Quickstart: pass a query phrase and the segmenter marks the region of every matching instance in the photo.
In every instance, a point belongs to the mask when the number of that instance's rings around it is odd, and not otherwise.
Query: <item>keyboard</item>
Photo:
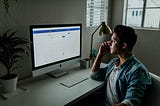
[[[88,79],[90,78],[85,76],[80,75],[77,75],[67,78],[60,83],[62,85],[66,87],[70,88],[82,82],[87,80]]]

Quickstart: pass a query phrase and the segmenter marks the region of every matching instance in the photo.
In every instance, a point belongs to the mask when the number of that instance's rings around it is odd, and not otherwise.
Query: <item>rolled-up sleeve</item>
[[[103,68],[101,68],[96,72],[91,72],[91,78],[98,81],[104,81],[105,80],[107,67]]]
[[[150,73],[145,72],[147,71],[142,68],[140,67],[135,70],[137,71],[134,71],[134,74],[133,72],[129,80],[129,83],[126,94],[125,99],[131,102],[133,102],[131,103],[135,106],[138,106],[141,102],[141,101],[144,96],[145,90],[149,87],[147,86],[151,85],[151,78],[149,74]]]

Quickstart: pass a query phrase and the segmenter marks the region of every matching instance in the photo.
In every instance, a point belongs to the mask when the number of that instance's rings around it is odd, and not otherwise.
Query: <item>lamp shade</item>
[[[95,51],[92,47],[93,43],[93,37],[95,33],[99,28],[100,30],[99,31],[99,35],[107,35],[112,34],[112,31],[109,26],[106,25],[105,22],[102,22],[96,29],[92,34],[91,37],[91,43],[90,47],[91,45],[90,50],[90,59],[95,58],[96,54],[96,49]]]
[[[109,26],[106,25],[105,22],[102,22],[101,25],[101,27],[99,31],[99,35],[107,35],[112,33],[112,31]]]

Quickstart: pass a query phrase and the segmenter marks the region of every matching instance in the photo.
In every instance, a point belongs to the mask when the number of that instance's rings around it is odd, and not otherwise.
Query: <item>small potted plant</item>
[[[5,33],[0,36],[0,64],[4,66],[5,66],[6,70],[6,73],[1,77],[0,78],[3,90],[3,92],[7,92],[6,93],[15,91],[16,90],[17,80],[17,74],[15,74],[12,72],[18,68],[21,68],[15,63],[19,62],[19,60],[23,59],[24,54],[27,55],[29,55],[29,47],[28,45],[29,41],[25,38],[16,36],[16,31],[7,30]],[[13,79],[13,83],[10,83],[10,79],[12,81]]]

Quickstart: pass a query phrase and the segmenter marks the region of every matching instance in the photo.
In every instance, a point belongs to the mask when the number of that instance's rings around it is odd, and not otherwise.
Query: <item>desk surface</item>
[[[20,86],[29,90],[29,91],[9,98],[6,100],[1,100],[0,102],[0,106],[60,106],[69,105],[76,101],[77,101],[91,93],[100,88],[103,86],[103,82],[96,81],[91,79],[90,76],[90,72],[91,72],[90,68],[88,69],[83,69],[79,68],[79,65],[77,65],[70,69],[69,74],[59,78],[53,78],[47,75],[45,75],[35,78],[30,79],[21,83],[20,82]],[[77,75],[87,76],[88,78],[88,79],[70,88],[67,87],[60,84],[63,81],[70,77],[76,76]]]

